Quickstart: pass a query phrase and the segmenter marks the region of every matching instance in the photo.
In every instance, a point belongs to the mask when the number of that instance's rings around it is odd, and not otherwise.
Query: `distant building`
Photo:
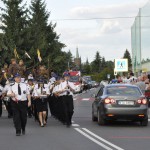
[[[74,58],[74,62],[76,69],[80,69],[81,67],[81,57],[79,57],[78,47],[77,46],[76,53],[76,57]]]
[[[150,63],[149,59],[150,55],[149,56],[150,44],[149,40],[150,32],[150,17],[146,17],[149,16],[150,16],[150,0],[145,6],[139,9],[138,15],[137,15],[133,24],[131,28],[132,52],[132,69],[134,73],[139,74],[142,72],[150,72]],[[143,60],[145,61],[142,61]]]

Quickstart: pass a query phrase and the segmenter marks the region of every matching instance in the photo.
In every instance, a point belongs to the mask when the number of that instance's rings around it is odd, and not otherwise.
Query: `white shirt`
[[[0,84],[0,96],[1,96],[3,92],[3,88]]]
[[[52,92],[53,94],[59,91],[59,85],[58,85],[54,87]]]
[[[44,92],[42,94],[41,91],[41,87],[38,88],[37,85],[34,89],[33,94],[35,96],[48,95],[50,95],[49,88],[47,87],[43,87],[42,91]]]
[[[7,93],[10,89],[11,88],[10,84],[6,84],[4,88],[3,89],[3,93]]]
[[[26,101],[27,99],[27,95],[31,94],[30,93],[28,88],[26,84],[24,83],[19,83],[20,85],[21,91],[21,95],[18,94],[18,83],[15,82],[15,84],[11,86],[11,87],[8,91],[7,95],[14,93],[15,95],[16,96],[11,99],[15,101],[17,100],[20,101]]]
[[[68,84],[67,81],[65,81],[61,83],[60,86],[60,90],[64,90],[66,91],[62,93],[61,96],[67,95],[67,90],[69,93],[69,95],[73,95],[73,92],[69,89],[64,89],[67,87],[67,83],[74,91],[75,89],[75,85],[71,82],[68,81]]]
[[[33,84],[32,86],[28,84],[27,84],[27,87],[30,93],[31,94],[33,93],[34,87],[36,86]],[[31,95],[31,96],[33,96]]]

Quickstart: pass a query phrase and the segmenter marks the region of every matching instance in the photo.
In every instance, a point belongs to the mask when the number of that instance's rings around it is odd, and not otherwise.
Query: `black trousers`
[[[64,118],[63,120],[65,120],[66,124],[69,125],[71,124],[72,117],[74,112],[73,97],[70,95],[65,95],[67,96],[62,96],[62,102],[63,106]]]
[[[13,100],[11,101],[13,113],[13,119],[16,130],[17,131],[25,130],[26,125],[27,121],[27,117],[28,103],[27,101],[19,101],[18,103],[13,101]]]

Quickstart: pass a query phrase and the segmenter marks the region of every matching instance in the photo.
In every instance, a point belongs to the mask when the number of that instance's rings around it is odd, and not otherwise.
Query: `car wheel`
[[[94,122],[98,120],[98,118],[94,116],[94,112],[92,110],[92,121]]]
[[[148,124],[148,118],[145,119],[141,121],[140,120],[140,125],[143,126],[147,126]]]
[[[101,125],[105,125],[106,123],[106,121],[102,116],[100,112],[100,110],[98,110],[98,124]]]

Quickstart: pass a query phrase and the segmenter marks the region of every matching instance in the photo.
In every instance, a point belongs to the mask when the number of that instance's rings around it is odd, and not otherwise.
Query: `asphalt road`
[[[96,90],[94,89],[85,93],[74,96],[75,113],[74,114],[72,128],[67,128],[59,122],[53,118],[49,116],[48,123],[46,127],[42,128],[35,122],[33,118],[28,119],[26,135],[18,137],[15,136],[15,131],[13,125],[12,119],[8,119],[5,111],[4,110],[3,115],[0,119],[0,150],[150,150],[150,125],[147,127],[142,127],[137,123],[125,122],[121,122],[111,123],[106,126],[100,126],[95,122],[91,122],[91,107],[93,99],[91,98],[91,94]]]

